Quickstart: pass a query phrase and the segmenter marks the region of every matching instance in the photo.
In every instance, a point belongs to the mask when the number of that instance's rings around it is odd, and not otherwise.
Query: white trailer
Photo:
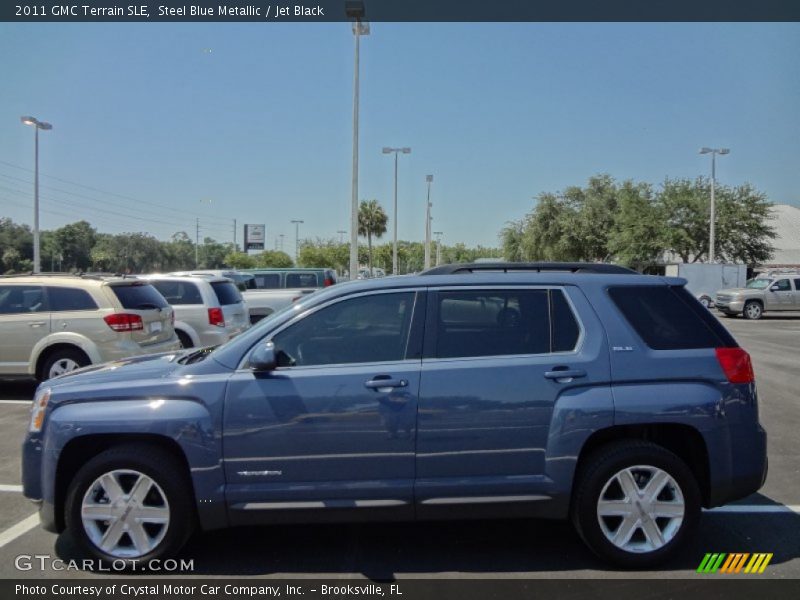
[[[681,277],[687,280],[686,288],[692,293],[707,307],[713,307],[715,295],[717,290],[728,288],[740,288],[745,286],[747,279],[747,266],[743,264],[676,263],[666,265],[665,275]]]

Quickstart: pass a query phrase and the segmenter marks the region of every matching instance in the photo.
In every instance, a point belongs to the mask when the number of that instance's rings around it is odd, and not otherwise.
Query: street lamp
[[[337,232],[339,235],[339,243],[340,245],[343,244],[343,236],[348,232],[345,230],[337,230]]]
[[[431,210],[432,206],[430,199],[431,184],[433,180],[433,175],[426,175],[427,189],[426,213],[425,234],[425,243],[424,268],[427,269],[431,267],[431,247],[430,249],[431,241]]]
[[[699,150],[699,154],[712,154],[711,198],[710,199],[710,222],[709,245],[709,254],[708,263],[715,263],[715,223],[716,219],[715,202],[715,159],[717,154],[722,155],[729,154],[730,150],[726,148],[712,148],[704,147]]]
[[[34,217],[33,240],[33,272],[36,274],[40,273],[40,242],[39,217],[39,130],[51,130],[53,126],[49,123],[40,121],[34,117],[30,116],[21,116],[21,122],[26,125],[34,126],[35,130],[35,169],[34,192]]]
[[[302,220],[291,220],[291,223],[295,224],[296,228],[296,233],[295,256],[295,263],[297,266],[299,255],[299,225],[305,222]]]
[[[387,147],[383,147],[382,152],[386,154],[394,153],[394,199],[393,222],[393,274],[398,274],[398,260],[397,237],[397,210],[398,200],[397,191],[398,157],[398,153],[408,154],[411,152],[411,148],[407,147],[397,148]]]
[[[432,233],[437,237],[436,266],[439,266],[441,262],[441,237],[444,233],[440,231],[436,231]]]
[[[352,29],[355,39],[354,78],[353,111],[353,148],[352,171],[351,219],[350,230],[350,255],[349,266],[350,278],[354,279],[358,272],[358,148],[359,104],[359,76],[360,36],[369,34],[369,23],[363,20],[365,16],[365,10],[364,3],[359,0],[347,0],[345,4],[345,11],[348,18],[353,20]]]

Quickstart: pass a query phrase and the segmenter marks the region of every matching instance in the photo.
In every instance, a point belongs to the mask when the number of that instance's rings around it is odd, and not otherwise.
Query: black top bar
[[[606,274],[639,274],[635,271],[623,266],[605,263],[583,263],[549,262],[516,263],[504,262],[488,262],[486,263],[467,263],[442,265],[423,271],[420,275],[438,275],[471,273],[484,271],[489,272],[560,272]]]

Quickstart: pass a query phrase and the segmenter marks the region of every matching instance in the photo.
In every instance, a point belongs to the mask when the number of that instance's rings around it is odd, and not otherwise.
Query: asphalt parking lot
[[[628,572],[609,570],[590,554],[567,523],[543,521],[484,521],[433,523],[282,526],[229,530],[194,536],[181,557],[193,560],[194,572],[182,574],[170,573],[170,577],[241,576],[292,578],[369,578],[379,580],[411,578],[599,578],[704,577],[694,572],[707,552],[768,552],[774,555],[762,578],[800,578],[800,385],[800,314],[767,316],[759,323],[730,318],[722,321],[753,357],[760,396],[761,421],[769,433],[770,473],[762,491],[731,506],[705,513],[699,530],[681,557],[654,572]],[[34,387],[30,384],[0,382],[0,578],[93,578],[99,575],[88,571],[16,570],[15,559],[21,555],[48,555],[66,560],[82,558],[68,535],[55,536],[38,528],[34,507],[21,496],[19,482],[19,446],[28,420],[28,406]]]

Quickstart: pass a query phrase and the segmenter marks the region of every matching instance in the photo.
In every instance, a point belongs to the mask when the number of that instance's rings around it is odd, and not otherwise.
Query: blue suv
[[[43,528],[58,533],[66,528],[93,557],[130,564],[175,554],[194,530],[269,523],[510,517],[571,519],[590,550],[614,564],[636,568],[652,565],[673,555],[697,525],[702,507],[714,507],[746,496],[761,488],[766,476],[766,434],[759,424],[756,389],[750,358],[712,314],[684,289],[684,279],[644,276],[619,266],[598,264],[499,264],[441,266],[419,275],[350,282],[318,291],[220,347],[128,359],[86,368],[42,383],[36,392],[23,452],[23,494],[39,504]]]

